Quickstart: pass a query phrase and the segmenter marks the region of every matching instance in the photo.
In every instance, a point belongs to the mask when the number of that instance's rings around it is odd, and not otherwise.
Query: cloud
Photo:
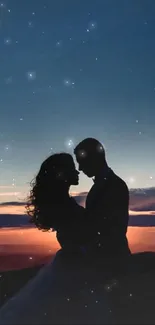
[[[155,187],[151,187],[153,188],[137,189],[131,189],[130,192],[130,196],[129,209],[130,209],[132,214],[133,211],[142,212],[142,211],[146,212],[150,211],[154,213],[155,209]],[[79,204],[84,206],[85,204],[87,193],[88,192],[83,192],[79,193],[74,193],[74,196]]]
[[[151,215],[147,214],[143,215],[145,214],[134,215],[130,215],[129,222],[129,224],[127,225],[134,227],[134,226],[143,227],[155,227],[155,212],[154,210],[154,214]]]
[[[22,194],[19,192],[2,192],[1,194],[0,192],[0,196],[14,196]]]
[[[136,216],[138,217],[143,215],[148,216],[155,215],[155,187],[151,187],[153,188],[137,189],[131,189],[130,192],[130,203],[129,207],[130,211],[130,215],[135,217]],[[8,201],[10,202],[6,202],[0,203],[0,214],[5,214],[3,213],[10,214],[25,214],[26,212],[25,208],[26,202],[22,201]],[[77,193],[75,192],[70,194],[76,199],[77,203],[83,206],[85,206],[86,196],[87,196],[87,192],[83,192]]]
[[[134,189],[130,190],[130,210],[137,211],[155,211],[155,187],[151,187],[153,188],[139,189]]]
[[[34,227],[34,225],[33,225],[28,221],[30,220],[28,216],[28,215],[19,214],[15,213],[17,214],[0,214],[0,228],[17,227],[24,227],[22,226]]]
[[[10,202],[4,202],[0,203],[0,207],[3,206],[25,206],[26,204],[26,202],[12,201],[13,202],[8,201]]]
[[[8,202],[0,203],[0,214],[12,214],[21,215],[26,214],[26,210],[25,207],[26,203],[24,202],[18,202],[14,201],[12,202]]]

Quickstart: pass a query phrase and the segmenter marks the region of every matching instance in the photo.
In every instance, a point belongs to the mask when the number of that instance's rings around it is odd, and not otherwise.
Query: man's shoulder
[[[118,187],[118,186],[123,188],[127,190],[128,191],[129,191],[128,187],[125,181],[119,176],[113,172],[112,175],[113,173],[112,179],[113,177],[113,180],[117,187]]]

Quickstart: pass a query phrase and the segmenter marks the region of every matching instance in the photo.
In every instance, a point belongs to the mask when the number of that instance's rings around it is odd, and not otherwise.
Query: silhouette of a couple
[[[101,296],[102,304],[96,303],[99,299],[86,294],[87,290],[82,286],[86,284],[84,281],[94,277],[95,280],[91,282],[91,286],[97,282],[97,268],[99,268],[103,277],[106,270],[106,260],[114,261],[107,270],[107,274],[113,271],[113,277],[116,271],[116,259],[124,261],[130,255],[130,251],[126,235],[128,223],[129,192],[127,186],[124,181],[113,172],[106,162],[105,151],[102,145],[98,140],[91,138],[87,138],[78,144],[74,150],[75,157],[81,171],[90,178],[94,177],[94,183],[87,196],[85,208],[77,204],[74,198],[70,196],[69,191],[71,185],[78,185],[79,177],[79,173],[75,167],[74,161],[71,155],[67,153],[59,153],[52,155],[42,163],[41,167],[37,176],[32,184],[32,188],[27,206],[27,210],[32,222],[41,230],[51,230],[56,231],[56,235],[62,249],[56,255],[54,262],[49,264],[43,268],[35,278],[10,302],[3,307],[0,313],[0,324],[34,324],[48,323],[53,324],[105,324],[112,323],[107,304],[107,299],[102,291]],[[89,311],[86,307],[89,303]],[[93,288],[89,287],[89,291]]]
[[[126,236],[129,216],[128,212],[129,204],[129,192],[127,186],[124,181],[113,172],[106,162],[105,151],[102,145],[98,140],[91,138],[87,138],[78,144],[74,151],[79,171],[81,171],[90,178],[94,177],[94,183],[87,196],[85,209],[78,205],[73,197],[70,196],[69,191],[71,185],[78,185],[79,179],[79,173],[76,169],[72,156],[67,153],[54,154],[44,161],[36,178],[31,193],[27,209],[32,221],[39,229],[53,229],[57,234],[57,238],[62,248],[67,251],[75,250],[80,252],[100,254],[104,257],[119,254],[129,255],[130,253]]]

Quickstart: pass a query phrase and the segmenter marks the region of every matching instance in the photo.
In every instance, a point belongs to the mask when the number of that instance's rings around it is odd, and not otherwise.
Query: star
[[[96,29],[97,27],[97,23],[95,21],[91,21],[90,23],[89,21],[89,29],[92,30]]]
[[[65,142],[66,147],[69,148],[73,148],[74,147],[74,143],[72,139],[67,139]]]
[[[12,42],[10,38],[8,38],[4,40],[4,44],[6,45],[10,45]]]
[[[66,87],[69,87],[74,88],[75,84],[75,82],[70,80],[71,79],[65,79],[63,82]]]
[[[56,42],[56,47],[61,47],[62,45],[62,40],[60,40]]]
[[[29,21],[28,23],[28,27],[32,27],[33,26],[32,21]]]
[[[132,177],[130,177],[128,181],[129,181],[129,183],[133,184],[135,181],[136,180]]]
[[[36,72],[34,71],[31,71],[27,72],[27,77],[29,81],[35,80],[36,78]]]
[[[5,147],[6,152],[7,151],[9,150],[9,146],[7,144]]]
[[[79,150],[78,155],[81,159],[82,158],[86,157],[86,152],[83,150]]]
[[[73,141],[71,140],[68,141],[68,145],[69,147],[73,146]]]
[[[71,85],[71,81],[69,79],[65,79],[64,82],[65,87],[66,86],[70,86]]]

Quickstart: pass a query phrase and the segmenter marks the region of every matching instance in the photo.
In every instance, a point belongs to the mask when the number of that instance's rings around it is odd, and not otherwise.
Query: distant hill
[[[34,227],[34,225],[29,222],[29,218],[28,215],[9,214],[0,214],[0,228],[9,227],[24,227],[22,226]]]
[[[154,255],[147,257],[145,253],[136,257],[137,263],[133,267],[130,274],[108,279],[108,283],[104,279],[104,275],[102,280],[99,278],[96,283],[97,283],[95,292],[98,292],[100,297],[101,290],[105,290],[102,292],[107,292],[108,301],[109,307],[112,312],[115,319],[115,324],[135,325],[144,324],[155,324],[155,310],[154,306],[155,296],[155,292],[154,269],[155,271]],[[14,295],[30,280],[37,274],[43,265],[37,267],[14,271],[0,272],[0,307],[10,298]],[[79,300],[80,295],[78,291],[77,299]],[[98,290],[98,280],[100,284],[100,289]]]
[[[29,222],[29,218],[28,215],[24,215],[8,214],[0,214],[0,228],[17,227],[35,227],[34,225]],[[131,215],[129,221],[129,226],[149,227],[154,226],[155,226],[155,215]]]
[[[139,227],[154,227],[155,225],[155,215],[130,215],[129,222],[129,226],[136,227],[136,226]]]
[[[10,271],[0,272],[0,307],[10,298],[14,295],[31,279],[35,276],[42,267],[44,265],[40,265],[38,266],[24,269],[20,270],[16,270]]]

